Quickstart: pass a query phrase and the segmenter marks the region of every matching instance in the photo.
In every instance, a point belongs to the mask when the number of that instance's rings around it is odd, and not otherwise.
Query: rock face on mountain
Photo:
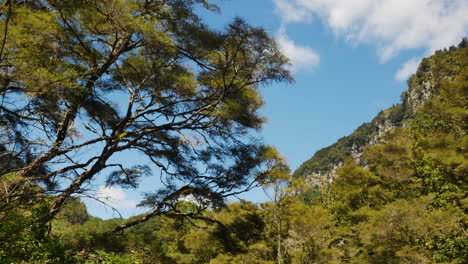
[[[388,131],[398,127],[407,126],[418,110],[424,103],[428,99],[437,95],[438,89],[440,83],[452,77],[462,65],[452,65],[451,55],[458,49],[466,49],[466,39],[464,39],[458,48],[452,47],[448,50],[438,51],[432,56],[422,60],[416,73],[408,81],[408,90],[401,95],[402,103],[393,106],[386,110],[380,112],[371,122],[363,124],[359,127],[350,135],[342,138],[332,145],[318,151],[307,161],[302,164],[293,174],[294,178],[304,178],[307,184],[313,186],[320,186],[331,182],[336,176],[336,169],[342,166],[346,157],[351,157],[362,167],[366,166],[365,162],[360,159],[365,147],[374,145],[382,140],[382,136]]]
[[[406,112],[406,103],[402,103],[394,106],[386,110],[379,113],[371,122],[363,124],[350,135],[342,138],[332,145],[316,152],[312,158],[305,162],[294,172],[293,177],[303,177],[309,185],[322,185],[331,182],[336,176],[336,169],[343,165],[345,157],[351,157],[362,166],[366,165],[360,158],[365,147],[372,145],[380,141],[383,134],[388,131],[396,127],[403,126]]]

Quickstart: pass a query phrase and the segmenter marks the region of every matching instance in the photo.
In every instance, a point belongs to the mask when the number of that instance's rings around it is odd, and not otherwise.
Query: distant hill
[[[434,55],[423,59],[420,64],[416,73],[408,79],[408,89],[401,96],[402,102],[380,112],[372,121],[363,124],[354,131],[351,135],[343,137],[333,144],[316,152],[311,158],[303,163],[293,174],[293,178],[304,178],[308,184],[313,186],[331,182],[336,175],[336,169],[343,166],[343,162],[346,157],[351,157],[361,166],[366,166],[365,162],[361,160],[361,156],[365,148],[381,141],[384,134],[388,131],[398,127],[404,127],[417,115],[417,111],[424,103],[427,99],[438,96],[438,89],[444,80],[449,80],[457,77],[461,72],[466,70],[468,54],[468,42],[465,37],[457,47],[453,46],[448,49],[436,51]]]

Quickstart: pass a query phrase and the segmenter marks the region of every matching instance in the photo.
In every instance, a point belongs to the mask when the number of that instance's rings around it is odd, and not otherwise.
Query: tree
[[[375,211],[371,210],[367,212],[369,217],[367,221],[360,224],[355,228],[359,235],[363,248],[362,252],[367,260],[359,263],[430,263],[439,262],[462,263],[456,254],[460,254],[457,247],[463,239],[463,227],[459,224],[464,215],[459,208],[450,208],[438,209],[430,208],[434,197],[430,196],[423,196],[412,200],[396,200],[395,202],[385,205],[381,210]],[[448,248],[450,248],[449,256],[444,256]],[[450,243],[450,246],[445,245]]]
[[[1,10],[1,25],[0,76],[1,80],[0,129],[0,146],[5,149],[2,155],[18,161],[16,166],[2,165],[1,176],[14,173],[22,185],[38,185],[42,189],[29,194],[25,188],[16,188],[2,196],[2,202],[27,196],[36,199],[46,198],[52,200],[48,212],[42,218],[43,223],[52,220],[71,197],[85,192],[84,184],[95,181],[100,174],[108,174],[107,185],[120,185],[126,188],[137,187],[141,175],[157,175],[154,170],[160,170],[162,187],[147,195],[141,204],[153,209],[147,216],[114,229],[121,230],[170,211],[181,196],[192,194],[204,197],[205,206],[218,206],[229,196],[254,187],[266,168],[263,164],[276,160],[267,154],[271,148],[260,143],[251,132],[258,130],[264,121],[258,111],[264,103],[257,89],[260,85],[283,81],[293,81],[287,69],[288,61],[280,52],[276,44],[263,29],[253,27],[237,18],[223,31],[210,30],[194,12],[196,5],[201,5],[210,10],[217,10],[215,6],[203,0],[145,0],[19,1],[4,1]],[[129,155],[135,152],[143,153],[151,163],[128,166],[113,159],[117,155]]]
[[[329,211],[323,207],[315,205],[309,206],[300,200],[296,198],[288,205],[289,225],[288,235],[284,242],[285,246],[285,251],[290,257],[290,263],[294,264],[317,263],[334,263],[339,256],[342,250],[338,250],[332,246],[332,241],[337,237],[335,223]]]
[[[270,169],[269,174],[264,183],[263,186],[265,194],[269,197],[271,201],[266,203],[262,204],[266,217],[269,222],[273,223],[273,232],[275,236],[274,240],[276,245],[277,264],[283,263],[284,258],[284,254],[283,250],[284,246],[284,234],[288,231],[284,229],[285,220],[288,216],[287,209],[291,202],[291,198],[288,194],[288,186],[290,182],[290,170],[285,161],[280,159],[273,163],[269,163],[268,166]],[[279,157],[279,153],[271,150],[269,154],[272,157]]]

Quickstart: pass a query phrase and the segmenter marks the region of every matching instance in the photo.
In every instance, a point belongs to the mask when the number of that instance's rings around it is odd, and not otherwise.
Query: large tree
[[[288,61],[280,52],[276,44],[263,29],[253,27],[237,18],[222,31],[211,30],[194,12],[200,6],[216,12],[216,6],[202,0],[40,0],[4,0],[1,9],[0,41],[0,149],[0,178],[14,178],[2,193],[2,202],[11,202],[22,197],[51,199],[49,210],[43,217],[44,222],[51,221],[70,197],[86,192],[86,185],[106,173],[106,184],[137,188],[139,177],[145,174],[154,175],[162,183],[141,202],[153,210],[143,218],[118,229],[130,226],[154,216],[169,213],[176,214],[174,203],[182,196],[192,195],[211,206],[222,203],[226,197],[250,188],[271,169],[275,166],[276,154],[253,136],[265,120],[258,112],[263,103],[258,87],[272,82],[292,80],[288,68]],[[151,163],[129,166],[113,158],[117,155],[131,155],[142,152]]]

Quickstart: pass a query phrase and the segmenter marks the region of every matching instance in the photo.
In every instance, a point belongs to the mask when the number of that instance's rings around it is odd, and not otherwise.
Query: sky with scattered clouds
[[[220,14],[200,9],[201,17],[212,27],[222,29],[235,17],[241,17],[253,25],[265,28],[276,40],[283,53],[290,58],[296,81],[292,84],[277,84],[261,89],[266,103],[263,113],[269,120],[261,134],[267,143],[276,146],[288,160],[293,170],[312,156],[314,152],[333,143],[338,139],[349,134],[363,122],[368,122],[380,111],[400,102],[400,95],[406,88],[406,80],[416,70],[420,60],[437,50],[458,44],[464,36],[468,36],[468,0],[256,0],[221,1],[213,0],[222,9]],[[135,208],[140,196],[135,192],[98,184],[94,194],[123,214],[124,218],[144,211]],[[106,218],[118,216],[114,211],[91,199],[85,199],[92,215]],[[260,188],[240,197],[259,202],[268,200]],[[143,160],[141,156],[122,158],[136,162]],[[149,188],[157,183],[147,182],[143,185]]]
[[[467,34],[468,18],[468,0],[382,0],[378,1],[372,0],[273,0],[275,7],[275,12],[280,16],[282,24],[279,42],[287,38],[284,28],[286,24],[303,23],[311,24],[319,20],[332,31],[335,37],[346,42],[351,46],[369,44],[375,47],[378,58],[383,63],[387,62],[405,50],[423,49],[426,56],[438,49],[452,45],[460,41],[461,37]],[[304,59],[298,61],[300,65],[316,64],[317,60],[310,55],[311,48],[307,47],[288,45],[285,49],[286,54],[291,51],[293,60],[299,56],[301,52],[305,55]],[[396,75],[397,80],[405,80],[417,66],[417,59],[413,58],[405,63]],[[293,44],[293,40],[289,40],[288,44]],[[320,54],[315,54],[317,58]]]
[[[284,28],[281,28],[276,36],[276,40],[283,53],[290,59],[292,65],[291,66],[293,72],[297,72],[299,70],[303,70],[312,69],[319,64],[320,60],[320,55],[316,51],[311,48],[307,46],[303,46],[296,44],[293,40],[289,39],[286,33]]]

